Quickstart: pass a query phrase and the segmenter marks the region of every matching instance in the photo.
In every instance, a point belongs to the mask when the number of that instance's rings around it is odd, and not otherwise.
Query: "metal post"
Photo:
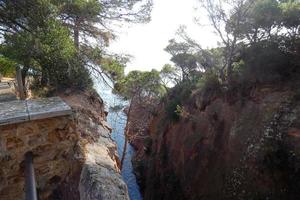
[[[35,177],[33,163],[33,157],[32,152],[27,152],[25,155],[25,184],[26,200],[37,200],[37,196],[36,187]]]

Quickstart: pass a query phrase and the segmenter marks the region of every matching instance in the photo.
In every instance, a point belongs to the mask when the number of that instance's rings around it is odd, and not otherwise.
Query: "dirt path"
[[[14,79],[6,78],[2,78],[2,82],[0,84],[0,102],[4,102],[8,101],[17,100],[14,90]]]

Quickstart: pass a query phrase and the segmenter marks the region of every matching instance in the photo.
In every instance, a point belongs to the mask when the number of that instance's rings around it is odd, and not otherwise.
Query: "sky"
[[[131,62],[127,64],[126,72],[133,70],[150,70],[154,68],[160,70],[164,64],[171,63],[170,56],[164,49],[168,44],[169,40],[175,37],[176,32],[181,24],[187,26],[187,33],[200,44],[203,48],[217,46],[217,38],[210,27],[205,13],[196,8],[200,6],[198,0],[154,0],[154,3],[150,22],[146,24],[133,24],[129,26],[120,27],[117,31],[118,38],[111,43],[110,50],[115,53],[128,54],[132,56]],[[198,25],[195,20],[196,16],[198,19]]]

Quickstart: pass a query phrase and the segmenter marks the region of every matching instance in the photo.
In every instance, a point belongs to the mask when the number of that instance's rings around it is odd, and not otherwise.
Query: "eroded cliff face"
[[[55,199],[69,199],[92,200],[129,200],[127,187],[120,174],[119,163],[119,159],[117,156],[117,151],[115,142],[111,138],[111,129],[106,121],[106,117],[107,113],[104,110],[104,104],[101,98],[97,94],[91,93],[72,93],[67,95],[65,94],[59,95],[75,110],[76,132],[79,133],[79,138],[77,146],[75,147],[77,152],[74,156],[74,159],[81,163],[80,164],[78,170],[68,175],[70,176],[62,182],[55,192],[52,198]]]
[[[208,96],[197,92],[185,101],[179,122],[173,122],[166,116],[163,105],[159,110],[161,110],[151,123],[149,132],[151,139],[150,145],[140,149],[136,158],[135,163],[146,200],[155,199],[206,200],[235,199],[300,199],[300,100],[299,83],[294,83],[289,85],[278,87],[261,86],[250,90],[242,96],[235,94],[222,94],[212,93]]]

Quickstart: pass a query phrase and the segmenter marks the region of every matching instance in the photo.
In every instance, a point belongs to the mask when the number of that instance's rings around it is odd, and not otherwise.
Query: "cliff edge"
[[[77,149],[77,154],[74,155],[74,159],[76,159],[80,162],[79,169],[68,177],[71,177],[61,184],[64,187],[58,187],[57,191],[55,192],[56,196],[54,199],[69,199],[92,200],[107,200],[112,199],[125,200],[129,199],[127,188],[120,174],[119,163],[119,159],[117,155],[116,143],[111,139],[111,129],[106,120],[107,113],[104,109],[104,104],[102,99],[95,93],[88,92],[72,93],[67,94],[65,93],[60,95],[72,108],[75,111],[76,131],[80,134]]]
[[[189,200],[252,199],[299,199],[300,173],[299,169],[300,159],[300,100],[299,81],[275,86],[263,85],[251,88],[242,94],[237,92],[235,93],[210,91],[206,93],[195,91],[186,99],[178,112],[178,119],[173,119],[166,113],[166,105],[160,105],[159,112],[150,124],[149,133],[151,140],[145,148],[141,149],[135,159],[135,165],[146,200],[155,199]]]

